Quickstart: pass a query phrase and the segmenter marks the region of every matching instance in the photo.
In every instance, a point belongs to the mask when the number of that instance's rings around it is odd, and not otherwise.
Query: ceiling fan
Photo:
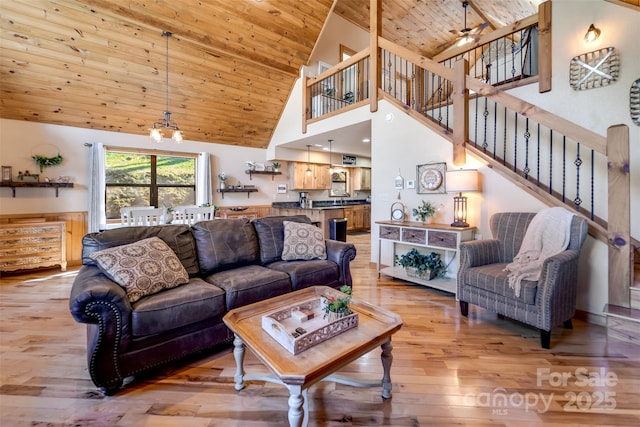
[[[478,41],[481,35],[482,30],[490,25],[487,21],[473,28],[469,28],[467,25],[467,9],[469,5],[469,1],[463,1],[462,5],[464,9],[464,27],[460,30],[450,30],[450,32],[457,35],[457,38],[452,41],[449,41],[439,46],[439,48],[443,48],[447,49],[453,45],[461,46],[468,43]]]

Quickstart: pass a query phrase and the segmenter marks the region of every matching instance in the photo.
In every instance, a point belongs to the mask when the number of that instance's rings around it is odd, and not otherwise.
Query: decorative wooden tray
[[[353,313],[334,321],[330,321],[324,318],[324,312],[321,307],[321,297],[316,297],[302,302],[287,308],[267,314],[262,317],[262,328],[281,345],[294,355],[298,354],[310,348],[358,325],[358,313]]]

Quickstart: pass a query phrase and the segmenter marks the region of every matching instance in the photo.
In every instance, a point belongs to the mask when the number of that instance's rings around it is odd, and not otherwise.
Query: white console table
[[[456,294],[459,244],[464,241],[473,240],[476,227],[454,227],[443,224],[428,224],[420,222],[402,221],[376,221],[379,226],[378,251],[377,267],[379,278],[381,273],[397,278]],[[407,247],[426,248],[442,254],[443,261],[448,268],[444,278],[435,278],[431,280],[424,280],[408,276],[403,267],[395,265],[395,256],[398,251],[398,247],[403,245]],[[390,266],[383,268],[381,262],[383,242],[389,242],[392,246],[392,262]]]

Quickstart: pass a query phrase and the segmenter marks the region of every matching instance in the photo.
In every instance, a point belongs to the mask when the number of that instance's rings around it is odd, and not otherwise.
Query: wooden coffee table
[[[310,348],[295,356],[262,329],[262,315],[269,313],[321,295],[332,289],[324,286],[319,286],[300,290],[229,311],[224,317],[224,323],[235,333],[234,348],[234,355],[236,363],[235,390],[244,389],[244,380],[258,380],[284,384],[290,391],[288,417],[290,426],[307,426],[308,420],[307,388],[320,381],[331,381],[359,387],[371,387],[382,386],[382,398],[391,398],[391,387],[390,370],[392,362],[391,336],[402,327],[402,319],[394,313],[353,298],[350,307],[359,314],[359,325]],[[382,349],[381,359],[383,370],[382,380],[373,381],[357,381],[333,373],[380,345]],[[272,374],[245,374],[243,366],[245,345],[272,371]]]

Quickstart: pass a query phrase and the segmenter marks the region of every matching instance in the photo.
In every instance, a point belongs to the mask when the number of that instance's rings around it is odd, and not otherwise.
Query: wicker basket
[[[408,276],[413,278],[417,278],[423,280],[428,280],[426,281],[433,279],[435,276],[435,272],[431,270],[419,270],[413,267],[404,267],[407,275]]]

